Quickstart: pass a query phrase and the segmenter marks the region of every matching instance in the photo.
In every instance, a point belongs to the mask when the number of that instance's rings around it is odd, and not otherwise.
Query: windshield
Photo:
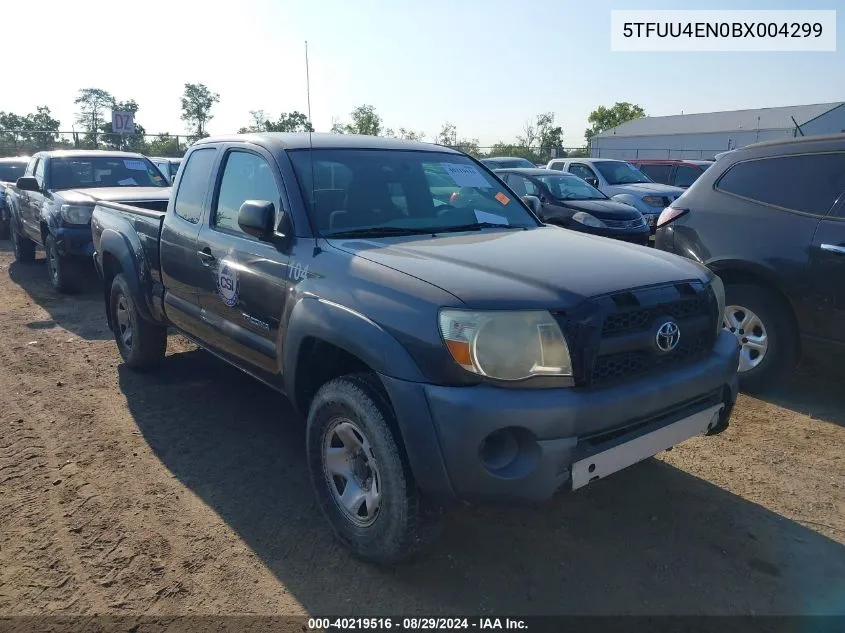
[[[14,183],[19,177],[23,176],[27,165],[27,163],[0,163],[0,181]]]
[[[546,186],[553,197],[563,200],[579,200],[606,199],[606,196],[583,180],[576,176],[571,176],[560,174],[552,174],[547,176],[540,176],[535,178]]]
[[[392,233],[430,232],[477,228],[484,224],[514,227],[536,227],[537,223],[520,201],[504,190],[500,183],[482,170],[468,157],[450,153],[359,149],[330,150],[298,150],[289,152],[304,198],[308,204],[313,223],[324,237],[363,231],[376,235],[377,229]],[[314,180],[312,184],[312,157]]]
[[[629,163],[621,161],[598,161],[593,164],[598,170],[610,185],[642,183],[647,183],[652,182],[648,177]]]
[[[163,187],[168,186],[157,168],[146,158],[98,157],[82,157],[53,158],[50,162],[50,188],[54,190],[90,188],[139,186],[154,187]]]
[[[503,168],[535,168],[536,166],[532,163],[526,159],[518,158],[513,159],[498,159],[496,162]]]

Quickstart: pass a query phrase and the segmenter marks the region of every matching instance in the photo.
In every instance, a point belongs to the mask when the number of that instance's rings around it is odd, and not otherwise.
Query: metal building
[[[676,158],[699,159],[712,159],[716,154],[760,141],[774,140],[799,136],[845,132],[845,102],[832,103],[655,117],[645,117],[627,122],[597,135],[591,141],[591,156],[629,160],[635,158],[658,159]]]

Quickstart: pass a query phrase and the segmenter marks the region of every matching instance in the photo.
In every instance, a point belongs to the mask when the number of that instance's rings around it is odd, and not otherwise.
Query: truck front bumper
[[[77,257],[90,259],[94,251],[91,231],[90,226],[70,227],[60,226],[50,231],[54,234],[56,241],[57,248],[61,257]]]
[[[422,491],[442,502],[457,500],[482,503],[545,501],[561,488],[576,488],[657,453],[695,435],[720,432],[727,426],[737,394],[738,346],[735,337],[723,331],[708,357],[670,372],[600,389],[517,389],[483,385],[468,387],[450,387],[412,383],[381,376],[393,404],[413,473]]]

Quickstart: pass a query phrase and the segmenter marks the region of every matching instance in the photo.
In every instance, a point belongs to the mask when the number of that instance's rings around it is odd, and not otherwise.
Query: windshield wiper
[[[431,229],[425,229],[382,226],[383,227],[372,227],[339,231],[324,234],[325,238],[344,237],[365,237],[369,236],[373,237],[382,236],[407,235],[432,235],[435,231]]]
[[[450,232],[473,231],[477,231],[486,228],[522,229],[527,227],[510,225],[511,224],[488,222],[477,222],[475,223],[446,227],[441,227],[432,229],[431,232],[435,233]]]

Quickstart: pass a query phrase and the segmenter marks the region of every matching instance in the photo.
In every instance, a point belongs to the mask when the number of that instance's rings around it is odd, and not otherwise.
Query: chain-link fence
[[[160,156],[177,157],[182,156],[189,146],[195,141],[196,137],[181,135],[159,134],[126,134],[73,132],[58,132],[34,130],[0,130],[0,157],[31,155],[40,151],[67,149],[87,149],[118,150],[138,152],[151,156]]]

